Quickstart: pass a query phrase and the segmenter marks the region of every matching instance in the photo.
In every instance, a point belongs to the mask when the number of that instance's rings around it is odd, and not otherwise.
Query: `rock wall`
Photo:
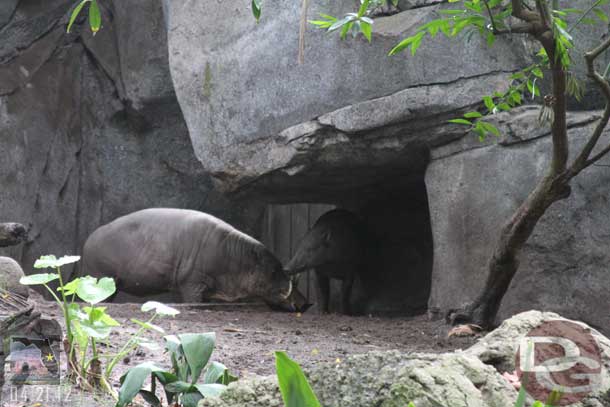
[[[257,25],[252,17],[248,0],[222,2],[211,8],[204,2],[165,2],[168,23],[170,67],[176,90],[197,156],[204,166],[230,191],[248,189],[264,193],[272,199],[321,199],[324,192],[315,187],[321,182],[335,190],[370,183],[413,165],[422,156],[414,145],[452,137],[446,132],[437,135],[430,128],[443,123],[443,114],[477,102],[484,93],[506,86],[507,74],[526,64],[524,39],[501,40],[497,47],[489,49],[474,35],[469,47],[464,42],[439,39],[422,44],[417,58],[402,56],[390,58],[386,54],[401,38],[414,32],[417,26],[436,16],[439,8],[450,6],[424,2],[419,7],[376,20],[372,45],[361,37],[344,41],[315,28],[307,29],[304,65],[297,64],[300,2],[266,1],[264,19]],[[311,2],[310,17],[316,17],[320,13],[339,15],[353,10],[354,2],[350,0],[330,2],[316,0]],[[352,177],[356,169],[359,177]]]
[[[65,24],[73,0],[37,1],[3,1],[0,10],[0,173],[2,185],[0,196],[0,221],[17,221],[30,226],[29,239],[25,244],[1,251],[21,262],[27,273],[38,256],[51,253],[59,255],[79,253],[85,238],[98,226],[126,213],[146,207],[165,206],[199,209],[215,213],[240,225],[242,212],[214,192],[210,179],[194,155],[187,128],[174,92],[168,64],[165,25],[160,1],[103,2],[104,28],[96,37],[77,26],[74,34],[66,35]]]
[[[498,118],[504,137],[482,145],[473,136],[434,150],[426,175],[434,239],[434,265],[429,310],[443,314],[474,298],[484,284],[487,264],[500,229],[533,188],[537,180],[544,175],[550,156],[550,141],[548,130],[536,126],[537,108],[524,108],[515,117],[505,116]],[[608,265],[610,261],[608,221],[610,217],[608,159],[603,161],[589,168],[573,180],[571,197],[552,206],[542,218],[520,257],[520,268],[502,304],[500,320],[530,308],[559,312],[570,318],[579,319],[606,332],[610,326],[610,317],[602,311],[610,302]],[[592,132],[596,112],[570,114],[569,121],[572,156]]]

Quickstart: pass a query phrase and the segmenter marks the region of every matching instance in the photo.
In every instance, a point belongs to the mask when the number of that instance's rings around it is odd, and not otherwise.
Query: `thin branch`
[[[488,0],[483,0],[483,2],[485,6],[491,22],[492,29],[494,33],[498,32],[498,28],[497,28],[493,14],[488,2]]]
[[[586,168],[606,155],[610,150],[610,146],[606,148],[592,158],[589,158],[593,150],[596,146],[610,120],[610,84],[595,68],[595,61],[602,53],[610,48],[610,38],[608,38],[597,47],[585,54],[585,59],[587,67],[587,74],[598,86],[606,101],[606,104],[603,115],[597,125],[588,141],[570,168],[570,175],[573,177]]]

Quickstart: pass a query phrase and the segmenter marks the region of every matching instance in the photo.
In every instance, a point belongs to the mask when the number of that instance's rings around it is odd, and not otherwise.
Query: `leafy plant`
[[[227,368],[223,364],[209,361],[215,346],[215,333],[205,333],[201,334],[185,334],[164,336],[165,346],[171,360],[172,370],[167,371],[149,362],[143,363],[130,369],[126,374],[121,377],[121,386],[116,407],[123,407],[132,402],[139,393],[151,406],[160,406],[161,402],[156,394],[157,382],[163,386],[168,405],[176,404],[185,407],[196,407],[199,400],[205,397],[218,396],[225,390],[227,385],[238,378],[229,373]],[[149,378],[151,382],[149,390],[144,389],[144,384]]]
[[[89,8],[88,19],[91,30],[94,36],[101,28],[101,14],[98,2],[97,0],[81,0],[72,11],[67,28],[67,32],[70,33],[71,29],[77,18],[80,14],[87,3],[89,3]]]
[[[97,279],[89,276],[74,279],[68,283],[64,283],[61,271],[62,266],[80,261],[79,256],[66,256],[58,259],[52,255],[39,257],[33,268],[40,269],[52,268],[53,273],[36,274],[23,277],[20,282],[25,285],[43,285],[62,309],[66,328],[65,350],[68,355],[68,362],[71,374],[79,378],[83,386],[93,388],[102,388],[114,397],[118,397],[109,382],[113,370],[118,362],[139,346],[152,348],[156,345],[142,337],[145,331],[153,331],[164,333],[162,328],[153,324],[154,320],[160,316],[175,316],[180,312],[161,303],[151,301],[142,305],[142,312],[152,312],[152,316],[146,321],[141,321],[134,318],[130,320],[141,328],[126,342],[116,355],[104,355],[99,352],[98,345],[108,339],[113,329],[121,325],[107,313],[106,308],[97,305],[112,296],[116,291],[115,281],[110,278]],[[109,359],[106,368],[102,371],[101,358]],[[59,283],[55,292],[48,284],[55,281]],[[75,302],[76,298],[85,303],[85,305]]]

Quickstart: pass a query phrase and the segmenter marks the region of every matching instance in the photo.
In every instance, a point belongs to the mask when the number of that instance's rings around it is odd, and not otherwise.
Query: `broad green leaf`
[[[211,362],[204,373],[203,382],[207,384],[218,383],[224,376],[226,371],[228,370],[226,366],[221,363],[217,362]]]
[[[153,301],[148,301],[142,305],[141,310],[143,312],[148,312],[154,310],[156,314],[167,316],[174,316],[179,314],[181,312],[176,309],[168,306],[159,302]]]
[[[84,307],[83,310],[88,315],[90,320],[94,322],[99,322],[109,327],[113,327],[120,326],[120,323],[114,319],[109,315],[105,312],[107,307],[94,307],[96,308],[88,307]]]
[[[100,279],[99,281],[93,277],[88,276],[81,278],[76,291],[77,296],[84,301],[91,304],[96,304],[112,296],[116,291],[115,281],[111,278],[105,277]]]
[[[173,381],[175,382],[168,383],[165,387],[166,390],[171,392],[174,393],[182,393],[191,392],[195,390],[195,388],[193,384],[187,382],[181,381]]]
[[[484,116],[479,112],[475,111],[471,112],[469,112],[465,114],[464,113],[464,118],[470,119],[473,118],[480,118]]]
[[[194,334],[182,334],[178,335],[185,357],[191,372],[191,382],[196,384],[204,368],[207,364],[213,352],[215,344],[215,333]]]
[[[80,327],[85,334],[92,338],[97,339],[106,339],[110,334],[112,327],[109,326],[99,321],[93,322],[86,320],[77,321],[80,323]]]
[[[199,402],[203,397],[198,390],[194,390],[194,391],[184,394],[182,394],[181,399],[181,403],[182,407],[197,407]]]
[[[49,274],[36,274],[22,277],[19,282],[23,285],[41,285],[46,284],[52,281],[59,279],[59,275],[51,273]]]
[[[216,397],[222,394],[226,389],[228,387],[222,384],[218,384],[214,383],[215,384],[196,384],[195,387],[203,397]]]
[[[149,391],[145,390],[140,390],[139,394],[140,394],[145,401],[152,407],[160,407],[162,406],[161,402],[157,397],[156,395]]]
[[[45,255],[47,256],[42,256],[35,262],[33,267],[37,269],[46,268],[58,268],[65,265],[77,262],[80,260],[80,256],[65,256],[58,259],[53,255]]]
[[[280,390],[286,407],[321,407],[319,402],[308,382],[299,365],[288,357],[285,352],[275,352],[276,360],[276,368]]]
[[[120,378],[121,385],[117,402],[116,407],[124,407],[132,401],[140,391],[145,382],[151,374],[153,372],[162,372],[163,370],[148,361],[132,368],[124,375]]]
[[[75,294],[79,284],[80,284],[80,278],[77,278],[64,285],[63,290],[65,295],[71,295]],[[57,289],[58,291],[62,291],[62,287],[58,287]]]

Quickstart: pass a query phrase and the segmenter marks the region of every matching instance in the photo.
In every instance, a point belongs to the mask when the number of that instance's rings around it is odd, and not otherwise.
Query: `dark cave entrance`
[[[356,283],[352,295],[353,310],[360,314],[387,315],[416,315],[426,312],[430,290],[432,270],[433,243],[423,165],[417,172],[405,174],[391,174],[366,185],[357,185],[364,179],[356,177],[352,185],[346,181],[337,189],[327,184],[317,189],[318,198],[299,201],[292,198],[287,202],[270,204],[267,208],[263,228],[263,241],[285,264],[295,252],[301,239],[320,216],[335,207],[347,209],[357,214],[364,222],[371,237],[367,265],[367,272],[362,281]],[[315,277],[312,273],[304,273],[299,280],[299,288],[311,301],[316,302]],[[339,311],[340,291],[340,282],[334,280],[331,293],[331,310]],[[309,189],[301,183],[305,196]],[[299,193],[296,185],[293,190],[294,196]],[[324,198],[328,190],[333,193]],[[332,175],[325,180],[332,182]]]

